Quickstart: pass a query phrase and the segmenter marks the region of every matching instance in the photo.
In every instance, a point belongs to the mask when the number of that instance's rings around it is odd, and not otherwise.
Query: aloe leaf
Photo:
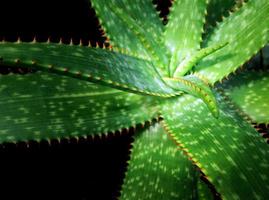
[[[226,1],[220,0],[209,0],[208,6],[207,9],[206,23],[209,25],[214,26],[216,23],[217,22],[221,21],[224,16],[228,15],[228,13],[234,6],[237,2],[238,0],[224,0]],[[242,0],[239,0],[240,1]]]
[[[159,72],[163,74],[163,75],[167,75],[167,73],[166,68],[169,62],[166,50],[164,46],[160,42],[158,43],[153,39],[152,35],[147,33],[144,28],[139,25],[136,20],[133,19],[126,13],[122,9],[118,8],[110,8],[126,23],[126,27],[130,29],[132,32],[136,34],[136,35],[147,50],[148,54],[151,58],[151,60],[154,64],[154,65],[158,67],[157,69],[161,69],[163,70]]]
[[[95,9],[101,23],[104,28],[109,40],[113,46],[119,47],[127,50],[139,56],[143,56],[157,62],[155,64],[159,71],[165,75],[167,75],[166,67],[168,64],[168,58],[166,53],[166,50],[160,41],[160,38],[163,31],[163,25],[153,4],[151,0],[115,0],[111,1],[103,0],[91,0],[92,4]]]
[[[216,27],[205,45],[210,46],[221,41],[227,41],[229,44],[201,60],[195,70],[204,76],[208,78],[211,84],[221,80],[235,70],[249,59],[261,48],[268,42],[269,34],[269,2],[266,0],[250,0],[243,5],[240,9],[232,14]]]
[[[219,103],[220,111],[219,119],[212,117],[205,106],[198,100],[188,95],[187,95],[167,101],[167,104],[163,106],[163,111],[164,125],[169,132],[181,147],[184,152],[191,158],[207,177],[221,195],[223,199],[266,199],[269,194],[269,185],[268,181],[269,175],[269,147],[266,142],[253,127],[241,118],[236,112],[229,108],[220,96],[217,98],[223,103]]]
[[[211,32],[216,25],[223,20],[223,18],[228,16],[230,11],[232,11],[235,6],[236,8],[238,3],[242,1],[241,0],[237,1],[239,0],[209,0],[208,6],[207,7],[207,11],[205,28],[205,32],[204,34],[205,36],[211,33]]]
[[[77,78],[105,85],[119,89],[151,95],[160,96],[171,96],[175,95],[175,92],[165,84],[160,76],[150,62],[120,53],[111,51],[106,49],[82,47],[70,45],[39,43],[14,43],[4,42],[0,44],[0,56],[1,60],[0,65],[15,66],[34,68]]]
[[[172,75],[179,64],[181,62],[187,57],[188,57],[198,50],[200,49],[200,43],[202,40],[201,36],[202,36],[204,21],[205,23],[205,14],[207,2],[206,0],[178,0],[173,3],[170,14],[168,17],[169,20],[167,26],[165,27],[164,38],[165,43],[167,47],[170,51],[172,56],[169,66],[170,75]]]
[[[262,72],[253,71],[242,73],[237,75],[226,81],[222,86],[225,90],[225,92],[237,106],[255,122],[268,124],[269,122],[269,72]]]
[[[94,135],[103,133],[112,132],[133,126],[134,127],[139,123],[143,123],[147,120],[150,120],[157,116],[157,110],[151,97],[133,94],[83,81],[67,77],[39,72],[39,73],[23,75],[0,75],[0,143],[5,142],[36,140],[79,136]]]
[[[219,113],[218,106],[216,101],[215,96],[207,83],[194,75],[187,75],[187,76],[176,78],[165,78],[166,82],[173,88],[176,90],[183,91],[191,95],[199,98],[203,100],[203,101],[207,106],[209,110],[210,110],[214,117],[218,117]]]
[[[205,48],[201,49],[201,50],[196,52],[188,58],[185,58],[179,65],[176,69],[174,74],[173,77],[179,77],[184,75],[193,68],[198,61],[205,57],[222,48],[228,44],[227,42],[223,42],[218,44],[216,44],[212,46]]]
[[[121,193],[120,200],[147,200],[152,199],[156,200],[189,199],[195,199],[197,191],[196,180],[197,173],[195,168],[192,164],[182,152],[178,151],[176,144],[171,140],[159,124],[155,124],[155,125],[135,135],[133,144],[133,148],[131,153],[131,157]]]

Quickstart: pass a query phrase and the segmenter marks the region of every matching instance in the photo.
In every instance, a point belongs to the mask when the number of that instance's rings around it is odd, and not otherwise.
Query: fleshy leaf
[[[249,71],[250,72],[245,72],[237,75],[233,77],[229,80],[225,81],[225,84],[221,86],[224,87],[226,93],[237,106],[255,122],[269,124],[269,72],[265,72]]]
[[[203,101],[207,106],[209,110],[210,110],[214,117],[218,117],[219,113],[218,106],[216,101],[215,96],[210,88],[206,82],[200,79],[194,75],[187,75],[187,76],[176,78],[165,78],[165,80],[170,86],[176,90],[177,88],[180,92],[181,91],[185,92],[191,95],[199,98],[203,100]]]
[[[102,84],[119,89],[151,95],[160,96],[171,96],[175,95],[175,92],[165,84],[158,73],[150,62],[120,53],[111,51],[106,49],[82,47],[80,46],[40,43],[14,43],[4,42],[0,44],[0,56],[1,60],[0,65],[15,66],[34,68],[61,74]]]
[[[216,23],[217,22],[221,21],[222,17],[228,14],[228,10],[229,11],[233,8],[236,3],[237,0],[224,0],[226,1],[220,0],[209,0],[208,6],[207,10],[206,23],[212,26],[214,26]]]
[[[188,58],[185,58],[179,65],[176,69],[175,73],[174,73],[173,77],[179,77],[184,75],[194,67],[197,62],[201,60],[201,59],[205,57],[222,48],[228,44],[227,42],[223,42],[218,44],[216,44],[212,46],[205,48],[201,49],[201,50],[196,52]]]
[[[163,30],[163,25],[155,9],[151,0],[115,0],[111,1],[103,0],[91,0],[94,8],[101,23],[113,46],[119,47],[127,50],[135,54],[149,58],[156,61],[157,65],[159,71],[165,75],[167,75],[167,72],[165,68],[168,64],[168,58],[166,54],[166,50],[160,42],[160,38],[162,34]]]
[[[220,111],[219,119],[212,117],[205,106],[198,100],[188,95],[177,98],[173,98],[164,105],[162,113],[164,118],[164,125],[169,132],[175,139],[185,153],[191,158],[207,177],[207,178],[215,187],[218,193],[220,193],[223,199],[267,199],[269,192],[269,147],[265,140],[259,134],[256,130],[234,111],[226,105],[222,98],[218,97],[223,103],[219,103]]]
[[[159,124],[155,124],[155,125],[146,130],[142,131],[135,136],[132,150],[127,173],[122,187],[121,200],[151,200],[162,200],[195,199],[197,191],[197,187],[196,183],[197,179],[197,172],[195,168],[192,164],[182,152],[178,151],[176,144],[170,139]]]
[[[133,94],[83,81],[67,77],[39,72],[39,73],[24,75],[0,75],[0,143],[8,142],[47,139],[68,137],[73,136],[83,136],[111,132],[134,126],[139,123],[143,123],[157,116],[157,110],[153,105],[153,101],[152,97]]]
[[[137,25],[137,21],[131,18],[130,18],[129,14],[126,14],[123,9],[117,8],[111,8],[114,13],[118,15],[123,21],[126,25],[126,28],[129,28],[132,32],[136,34],[137,37],[145,47],[147,50],[148,55],[151,57],[151,62],[152,60],[153,64],[159,68],[163,69],[163,75],[167,75],[166,66],[167,66],[169,62],[165,47],[160,42],[158,43],[153,39],[152,35],[147,33],[145,29],[138,24]]]
[[[216,27],[213,32],[209,37],[206,46],[210,46],[221,41],[227,41],[229,44],[201,60],[195,70],[196,71],[204,76],[213,84],[218,81],[221,80],[235,70],[249,59],[261,48],[268,42],[269,34],[269,0],[250,0],[242,6],[239,10],[232,14]]]
[[[238,6],[236,5],[243,0],[209,0],[208,6],[207,7],[207,11],[205,28],[205,32],[204,34],[205,36],[209,34],[213,29],[213,27],[215,27],[217,23],[221,22],[223,18],[229,15],[229,11]]]
[[[164,38],[165,43],[167,47],[170,51],[172,56],[169,67],[170,75],[172,76],[176,68],[183,60],[191,55],[195,52],[200,49],[200,43],[202,39],[203,26],[205,21],[205,14],[207,2],[206,0],[178,0],[173,3],[169,17],[168,25],[165,27]]]

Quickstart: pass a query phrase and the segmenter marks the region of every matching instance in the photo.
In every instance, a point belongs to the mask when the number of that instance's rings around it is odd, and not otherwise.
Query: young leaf
[[[225,92],[238,107],[251,118],[254,122],[261,123],[269,124],[269,72],[258,72],[252,71],[250,72],[246,72],[233,77],[231,80],[227,80],[223,86],[225,90]]]
[[[191,95],[199,98],[203,100],[203,101],[207,106],[213,115],[213,116],[217,118],[219,114],[218,106],[215,97],[207,83],[193,75],[187,75],[187,76],[176,78],[165,78],[166,82],[173,88],[187,93]]]
[[[150,62],[120,53],[107,50],[107,49],[92,48],[69,45],[38,43],[14,43],[4,42],[0,44],[0,56],[1,60],[0,65],[15,66],[35,68],[81,79],[102,84],[119,89],[151,95],[160,96],[172,96],[177,94],[164,83],[158,73]]]
[[[249,59],[262,47],[268,42],[269,34],[269,0],[250,0],[242,6],[239,10],[232,14],[221,23],[219,25],[210,36],[206,45],[210,46],[221,41],[227,41],[229,44],[201,60],[195,70],[197,72],[208,78],[211,84],[221,80],[235,70]]]
[[[176,144],[169,138],[163,129],[159,124],[155,124],[155,125],[146,130],[142,131],[135,136],[132,150],[127,173],[122,188],[120,200],[151,200],[167,200],[190,199],[195,199],[197,191],[197,187],[196,183],[198,174],[195,168],[192,164],[182,152],[178,151]]]
[[[121,130],[152,119],[157,116],[157,110],[151,97],[132,94],[86,82],[67,77],[39,72],[39,73],[23,75],[0,75],[0,143],[5,142],[11,142],[59,138],[75,136],[80,136],[93,135]]]
[[[169,66],[170,75],[172,76],[177,66],[182,62],[184,58],[188,57],[199,49],[200,45],[204,22],[205,22],[205,14],[207,2],[206,0],[178,0],[173,3],[169,17],[169,21],[167,26],[165,27],[164,38],[165,43],[167,47],[170,51],[172,56]]]
[[[162,113],[164,118],[164,124],[166,128],[175,139],[181,147],[184,152],[191,158],[207,177],[210,182],[214,185],[217,191],[221,194],[223,199],[266,199],[269,194],[269,147],[265,140],[240,116],[225,104],[222,99],[218,97],[222,103],[219,103],[220,111],[219,120],[212,117],[205,106],[198,100],[188,95],[171,99],[163,107]]]
[[[194,53],[194,54],[187,58],[187,57],[182,61],[176,69],[174,74],[173,77],[179,77],[184,75],[194,67],[197,62],[201,60],[201,59],[205,57],[222,48],[228,44],[227,42],[221,42],[223,43],[218,43],[206,48],[201,49],[201,50]]]

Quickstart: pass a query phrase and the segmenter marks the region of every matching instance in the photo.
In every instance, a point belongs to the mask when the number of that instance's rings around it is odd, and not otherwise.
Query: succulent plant
[[[269,195],[269,146],[253,126],[252,122],[269,124],[269,74],[266,70],[257,72],[248,70],[236,73],[238,69],[256,54],[269,42],[269,0],[250,0],[246,1],[230,0],[179,0],[173,1],[166,26],[159,16],[151,0],[90,0],[95,10],[106,36],[107,40],[105,47],[95,47],[80,45],[45,42],[41,43],[34,40],[29,43],[20,41],[14,42],[1,41],[0,46],[0,66],[30,68],[38,71],[23,76],[14,74],[0,75],[0,143],[48,139],[90,136],[94,137],[101,134],[109,134],[150,122],[150,126],[138,130],[135,135],[127,172],[122,186],[120,199],[209,199],[213,198],[208,186],[201,180],[200,176],[213,186],[221,199],[266,199]],[[237,74],[224,81],[231,73]]]

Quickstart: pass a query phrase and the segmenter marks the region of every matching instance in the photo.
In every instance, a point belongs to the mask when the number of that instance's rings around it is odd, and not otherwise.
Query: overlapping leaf
[[[237,69],[241,65],[249,59],[263,46],[268,42],[269,34],[269,2],[266,0],[250,0],[239,9],[239,10],[232,14],[216,27],[213,32],[209,37],[206,45],[210,46],[221,41],[226,41],[230,43],[226,46],[201,60],[196,68],[196,71],[203,75],[207,77],[212,84],[222,79],[229,74]]]
[[[218,106],[214,95],[207,83],[193,75],[187,75],[187,76],[176,78],[167,78],[165,79],[168,84],[172,87],[179,90],[187,93],[199,98],[203,100],[203,101],[207,106],[213,115],[213,116],[218,117],[219,113]]]
[[[183,153],[178,151],[177,147],[174,142],[169,139],[167,135],[159,124],[156,124],[148,129],[137,134],[134,139],[133,147],[127,173],[122,187],[121,198],[123,200],[151,200],[162,200],[195,199],[197,196],[197,176],[198,174],[195,168]]]
[[[0,142],[21,141],[68,137],[73,136],[81,136],[111,132],[132,126],[150,120],[157,115],[151,97],[122,92],[122,91],[101,86],[67,77],[43,73],[36,73],[25,75],[0,75]]]
[[[163,31],[163,26],[156,10],[155,10],[151,0],[115,0],[111,1],[101,0],[91,0],[94,7],[101,22],[108,36],[111,40],[113,46],[117,46],[121,48],[126,49],[135,54],[143,56],[151,59],[158,68],[159,71],[165,75],[168,75],[165,68],[168,64],[168,58],[166,52],[166,50],[160,41],[161,35]]]
[[[255,122],[260,123],[269,123],[269,72],[263,72],[252,71],[248,72],[242,73],[233,77],[229,80],[225,82],[223,86],[227,95],[228,95],[235,104]]]
[[[67,45],[40,43],[16,43],[2,42],[0,45],[0,51],[1,65],[14,66],[22,66],[44,70],[62,74],[94,82],[129,91],[159,96],[168,96],[175,95],[175,92],[165,84],[155,69],[150,62],[120,53],[115,52],[104,49]]]
[[[224,0],[226,1],[220,0],[209,0],[209,2],[207,8],[206,22],[205,27],[205,31],[204,35],[206,36],[211,32],[218,22],[222,21],[223,17],[227,16],[232,9],[237,3],[241,1],[233,0]]]
[[[226,1],[220,0],[209,0],[208,6],[207,9],[206,23],[209,25],[213,26],[218,22],[222,20],[222,17],[226,16],[228,13],[234,6],[237,2],[237,0],[224,0]]]
[[[222,48],[228,44],[228,42],[220,42],[222,43],[218,43],[206,48],[201,49],[201,50],[196,52],[190,57],[184,59],[177,67],[175,71],[173,76],[176,77],[180,77],[184,75],[193,69],[197,62],[216,51]]]
[[[194,52],[200,48],[201,38],[205,19],[206,4],[207,6],[206,0],[178,0],[173,3],[170,15],[169,16],[169,20],[168,24],[165,29],[164,36],[164,40],[167,47],[170,51],[172,55],[169,68],[170,74],[172,76],[176,68],[179,64],[181,62],[185,59],[191,56]]]
[[[269,147],[264,139],[246,122],[236,113],[228,107],[224,102],[220,103],[220,115],[218,120],[212,117],[203,103],[199,100],[187,95],[181,97],[172,99],[163,108],[164,125],[171,135],[175,138],[182,149],[203,171],[211,183],[216,187],[217,191],[221,194],[223,199],[266,199],[269,194]]]

